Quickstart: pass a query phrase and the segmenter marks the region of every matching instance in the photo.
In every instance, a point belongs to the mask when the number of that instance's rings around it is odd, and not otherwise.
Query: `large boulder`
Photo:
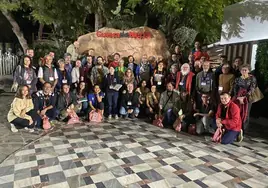
[[[96,32],[89,33],[81,36],[78,39],[79,44],[78,53],[81,54],[85,53],[91,49],[95,50],[94,55],[99,56],[99,55],[108,57],[106,56],[112,55],[117,52],[122,56],[120,57],[126,57],[132,54],[136,60],[141,60],[142,55],[146,54],[148,56],[156,56],[154,57],[162,56],[166,59],[169,55],[167,44],[165,37],[163,33],[157,30],[146,27],[139,27],[124,31],[111,28],[103,28]]]

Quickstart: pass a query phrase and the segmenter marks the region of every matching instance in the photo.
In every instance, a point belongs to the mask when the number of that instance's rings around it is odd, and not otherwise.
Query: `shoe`
[[[24,128],[27,132],[29,129],[28,127],[24,127]]]
[[[115,115],[115,119],[118,120],[119,119],[118,115]]]
[[[28,129],[30,133],[33,133],[35,130],[31,128],[29,129]]]
[[[109,115],[108,118],[108,120],[111,120],[112,119],[112,115]]]
[[[14,124],[10,124],[11,128],[11,131],[14,133],[18,132],[18,130],[15,126]]]
[[[243,130],[240,130],[240,132],[237,138],[237,142],[240,142],[238,143],[242,142],[243,138]]]

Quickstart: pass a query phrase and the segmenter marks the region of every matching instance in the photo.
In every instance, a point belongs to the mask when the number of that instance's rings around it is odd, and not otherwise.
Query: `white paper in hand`
[[[183,115],[183,112],[181,108],[178,113],[179,116]]]

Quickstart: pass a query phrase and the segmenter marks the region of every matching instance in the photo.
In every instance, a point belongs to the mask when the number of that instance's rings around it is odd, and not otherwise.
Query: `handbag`
[[[196,131],[196,125],[194,124],[190,124],[188,128],[188,133],[192,135],[196,135],[197,134]]]
[[[163,120],[164,119],[160,116],[159,116],[154,120],[153,121],[153,125],[158,127],[163,128],[164,127],[162,122]]]
[[[173,125],[173,128],[178,132],[182,131],[181,130],[182,125],[181,124],[181,119],[179,118],[177,118]]]
[[[68,113],[69,119],[67,123],[68,125],[73,124],[81,123],[78,116],[75,112],[76,111],[72,111]]]
[[[43,119],[43,129],[46,130],[50,129],[51,127],[51,123],[50,125],[49,118],[46,116],[44,116]]]
[[[94,110],[92,110],[89,114],[89,120],[90,122],[94,122],[98,123],[102,121],[102,114]]]
[[[264,98],[264,96],[258,86],[257,86],[254,91],[249,97],[249,101],[250,103],[254,103],[259,101]]]
[[[223,130],[222,129],[218,127],[212,138],[212,141],[219,143],[221,142],[221,139],[223,134]]]

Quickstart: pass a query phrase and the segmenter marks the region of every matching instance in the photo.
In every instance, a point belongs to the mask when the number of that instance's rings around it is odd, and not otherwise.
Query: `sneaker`
[[[237,142],[240,142],[238,143],[242,142],[243,138],[243,130],[241,130],[237,138]]]
[[[28,127],[24,127],[24,128],[27,132],[29,129]]]
[[[119,119],[118,115],[115,115],[115,119],[118,120]]]
[[[30,133],[34,133],[32,132],[36,131],[32,128],[30,128],[28,129]]]
[[[11,128],[11,131],[14,133],[18,132],[18,130],[15,126],[14,124],[10,124]]]
[[[108,118],[108,120],[111,120],[112,119],[112,115],[109,115]]]

